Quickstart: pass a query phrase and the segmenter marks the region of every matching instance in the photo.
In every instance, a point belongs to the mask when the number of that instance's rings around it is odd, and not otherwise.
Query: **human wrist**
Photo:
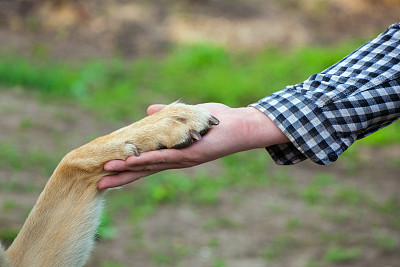
[[[265,114],[259,110],[253,107],[245,107],[243,111],[246,117],[247,129],[247,133],[249,144],[253,148],[262,148],[277,144],[285,143],[290,142],[288,138],[270,118]]]

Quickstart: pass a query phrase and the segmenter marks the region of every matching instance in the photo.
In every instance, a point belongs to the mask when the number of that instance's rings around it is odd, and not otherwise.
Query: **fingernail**
[[[109,165],[111,164],[107,162],[103,167],[103,169],[107,171],[108,170],[112,169],[112,166]]]

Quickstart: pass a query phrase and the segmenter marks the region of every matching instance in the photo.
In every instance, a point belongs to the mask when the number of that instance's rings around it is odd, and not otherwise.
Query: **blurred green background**
[[[0,3],[0,115],[0,238],[6,245],[12,242],[42,188],[58,162],[68,151],[98,136],[145,116],[146,107],[153,103],[170,103],[179,99],[185,103],[220,102],[233,107],[246,106],[288,85],[298,83],[330,66],[395,22],[400,6],[399,1],[361,1],[357,4],[347,1],[217,1],[92,1],[86,3],[63,1]],[[152,176],[120,190],[110,192],[97,237],[98,242],[88,266],[397,266],[399,261],[400,217],[400,123],[396,123],[356,143],[336,163],[329,166],[320,166],[307,162],[289,167],[276,166],[265,151],[244,152],[190,170],[170,171]]]

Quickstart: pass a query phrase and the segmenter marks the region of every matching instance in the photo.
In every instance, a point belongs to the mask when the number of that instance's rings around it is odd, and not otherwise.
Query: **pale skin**
[[[198,105],[209,110],[212,115],[217,118],[220,122],[218,126],[214,126],[200,141],[196,141],[188,147],[183,149],[165,149],[147,152],[143,153],[139,156],[130,156],[126,161],[120,160],[114,160],[105,164],[104,169],[107,171],[114,171],[118,173],[111,176],[107,176],[98,182],[97,189],[105,189],[124,185],[158,172],[170,169],[176,169],[192,167],[207,162],[232,154],[243,151],[260,148],[264,148],[272,145],[290,142],[286,135],[279,129],[269,117],[253,107],[237,108],[231,108],[225,105],[217,103],[207,103]],[[166,105],[151,105],[146,112],[150,115],[161,110]]]

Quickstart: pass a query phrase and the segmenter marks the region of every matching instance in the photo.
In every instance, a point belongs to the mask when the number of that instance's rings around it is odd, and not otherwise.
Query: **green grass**
[[[151,252],[152,256],[152,261],[154,262],[155,266],[177,266],[177,262],[181,259],[188,255],[190,252],[190,248],[186,246],[184,246],[178,242],[174,242],[170,243],[170,242],[164,240],[160,240],[158,243],[159,246]]]
[[[380,234],[376,236],[375,236],[373,240],[374,244],[379,248],[384,251],[394,251],[399,248],[399,243],[396,237],[385,234]]]
[[[4,88],[20,87],[35,94],[40,99],[51,99],[55,101],[69,101],[90,109],[100,117],[110,120],[132,120],[141,118],[147,105],[157,102],[168,103],[180,99],[187,103],[210,102],[221,102],[234,107],[247,105],[290,84],[296,84],[336,62],[359,46],[362,42],[353,42],[334,47],[311,47],[294,50],[289,52],[274,48],[251,54],[235,54],[215,46],[202,44],[176,47],[162,59],[141,58],[130,61],[120,59],[91,61],[80,63],[52,61],[44,56],[41,60],[24,58],[14,54],[0,57],[0,84]],[[303,187],[285,170],[280,169],[272,174],[267,171],[270,160],[265,151],[253,151],[248,153],[241,153],[219,160],[218,177],[206,171],[196,171],[189,176],[175,171],[163,172],[134,185],[140,187],[133,195],[131,190],[123,190],[111,195],[97,235],[101,239],[114,238],[118,235],[112,219],[115,212],[126,211],[130,216],[129,221],[136,226],[147,216],[164,205],[175,205],[179,203],[188,203],[199,206],[219,204],[221,191],[234,187],[247,188],[267,186],[297,193],[287,196],[308,204],[310,210],[320,208],[332,216],[326,219],[341,224],[356,216],[349,211],[366,206],[385,218],[393,228],[400,230],[399,199],[394,197],[383,201],[370,203],[365,194],[356,188],[340,185],[340,178],[323,173],[316,174]],[[18,171],[42,165],[47,174],[53,170],[57,162],[39,150],[24,151],[7,143],[0,142],[0,168]],[[319,232],[315,233],[328,248],[322,256],[325,262],[337,264],[358,259],[362,253],[361,248],[345,248],[343,244],[348,242],[348,235],[332,234]],[[261,250],[260,255],[269,261],[283,257],[286,250],[298,243],[294,238],[284,235],[275,238]],[[400,144],[400,124],[398,122],[364,139],[360,143],[376,146],[395,144]],[[242,226],[230,218],[221,216],[204,222],[204,230],[210,232],[222,229],[240,230]],[[156,265],[173,265],[188,252],[175,247],[170,255],[163,250],[151,252]],[[398,239],[386,235],[374,236],[372,242],[380,250],[391,251],[398,248]],[[291,217],[283,221],[283,227],[293,235],[307,226],[307,222],[295,217]],[[350,149],[347,153],[351,165],[346,168],[349,173],[356,171],[359,164],[358,151]],[[286,209],[278,203],[269,204],[271,213],[275,215],[286,213]],[[12,230],[0,231],[0,238],[10,242],[15,236],[16,232]],[[26,117],[19,122],[19,130],[26,130],[36,125]],[[12,191],[20,185],[11,179],[1,184],[2,189]],[[4,212],[14,209],[14,202],[7,202],[1,207]],[[224,258],[216,258],[213,266],[227,266]],[[122,266],[107,261],[102,266]],[[215,240],[208,245],[215,249],[219,245]],[[348,209],[332,209],[335,205],[346,206]],[[13,107],[7,107],[4,112],[13,113]],[[137,230],[137,239],[143,238],[141,231]],[[398,160],[394,159],[391,164],[398,168]],[[38,46],[36,53],[46,53]]]
[[[58,164],[58,159],[53,156],[49,155],[43,151],[35,149],[24,151],[17,147],[13,145],[9,144],[5,142],[0,142],[0,169],[10,169],[16,171],[24,169],[35,169],[40,168],[46,176],[50,175]]]
[[[192,203],[196,205],[211,205],[215,204],[219,201],[220,193],[225,188],[238,186],[242,187],[249,186],[258,186],[263,179],[266,184],[269,179],[264,170],[269,161],[264,151],[253,151],[251,152],[235,154],[225,158],[220,161],[221,164],[230,164],[234,161],[235,163],[222,171],[217,178],[203,171],[196,172],[189,177],[180,172],[174,171],[163,172],[154,175],[149,179],[142,183],[140,181],[135,185],[140,186],[140,190],[136,190],[135,193],[121,191],[111,195],[112,200],[109,205],[111,211],[117,210],[122,208],[131,211],[132,221],[138,221],[150,214],[159,206],[169,204],[175,204],[179,202]],[[257,170],[250,172],[245,166],[258,166]],[[261,158],[265,159],[263,161],[257,160]],[[131,210],[134,205],[135,209]]]
[[[286,229],[292,231],[298,229],[302,226],[302,223],[300,219],[296,218],[291,218],[287,220],[286,225]]]
[[[100,266],[105,267],[125,267],[125,265],[123,265],[111,262],[105,261],[107,262],[102,263],[102,265]]]
[[[203,228],[207,231],[216,231],[224,229],[240,229],[241,227],[239,223],[235,221],[228,217],[224,217],[220,216],[205,221]]]
[[[114,225],[112,219],[108,213],[107,212],[103,212],[100,219],[100,224],[98,227],[96,235],[96,238],[104,240],[111,239],[115,238],[117,235],[117,230]]]
[[[11,211],[15,209],[18,205],[15,201],[16,200],[5,200],[2,204],[2,210],[5,212]]]
[[[359,248],[350,248],[334,247],[325,252],[325,261],[331,263],[337,264],[346,262],[350,262],[359,258],[362,254],[362,250]]]
[[[231,53],[220,47],[207,44],[199,44],[176,47],[162,59],[142,58],[129,61],[117,58],[108,60],[95,60],[79,63],[53,61],[45,57],[24,58],[14,54],[2,54],[0,62],[0,84],[9,88],[19,86],[36,93],[41,98],[50,98],[69,99],[93,110],[104,118],[112,120],[129,119],[136,119],[142,116],[147,105],[156,102],[169,103],[179,99],[189,103],[210,102],[220,102],[234,107],[245,106],[289,85],[301,82],[311,75],[319,72],[333,64],[361,45],[363,41],[356,41],[333,47],[307,47],[288,52],[275,48],[269,48],[257,53]],[[366,142],[373,145],[400,143],[400,123],[396,124],[367,138]],[[20,127],[29,127],[31,123],[23,120]]]
[[[16,237],[19,231],[20,230],[14,229],[0,229],[0,239],[2,242],[9,243],[11,244]]]
[[[298,243],[293,237],[284,235],[285,236],[278,236],[260,251],[261,256],[267,261],[272,261],[278,259],[276,258],[284,257],[285,253],[289,253],[287,251],[294,246],[295,248]]]
[[[360,190],[360,189],[349,187],[338,187],[333,197],[336,202],[355,206],[359,205],[363,198],[365,198],[363,194]]]
[[[27,130],[33,127],[34,126],[34,122],[30,119],[29,118],[25,118],[20,121],[19,126],[20,130]]]
[[[202,44],[176,47],[162,59],[142,58],[130,61],[119,59],[90,61],[82,63],[58,62],[47,59],[23,58],[15,54],[3,55],[0,61],[0,84],[10,87],[21,86],[37,93],[43,98],[58,97],[62,99],[71,99],[96,111],[108,119],[131,119],[134,113],[142,114],[145,106],[154,102],[168,103],[180,99],[189,102],[221,102],[231,106],[245,106],[288,85],[298,83],[333,64],[359,46],[362,41],[348,43],[335,47],[308,47],[289,52],[274,48],[251,54],[233,54],[217,46]],[[374,145],[395,143],[400,143],[400,124],[396,123],[383,131],[366,138],[366,142]],[[29,127],[29,122],[21,122],[21,127]]]
[[[8,144],[4,142],[0,142],[0,158],[2,159],[0,162],[0,168],[11,168],[15,170],[19,170],[22,168],[22,164],[21,159],[22,156],[19,150],[14,146]]]
[[[225,260],[221,258],[216,258],[218,259],[214,259],[216,260],[214,261],[212,266],[215,267],[224,267],[228,266]]]
[[[301,194],[301,198],[306,204],[313,205],[325,203],[330,199],[328,199],[329,195],[326,191],[333,186],[337,185],[337,180],[333,176],[329,174],[320,173],[315,176],[303,190]]]

